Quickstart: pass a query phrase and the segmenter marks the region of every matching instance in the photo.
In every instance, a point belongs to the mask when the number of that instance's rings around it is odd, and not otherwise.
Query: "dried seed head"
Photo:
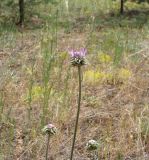
[[[93,150],[97,150],[99,146],[99,143],[97,141],[93,140],[89,140],[86,145],[87,149],[91,151]]]
[[[44,127],[42,130],[44,134],[46,134],[55,135],[57,131],[57,129],[53,124],[49,124],[45,126]]]

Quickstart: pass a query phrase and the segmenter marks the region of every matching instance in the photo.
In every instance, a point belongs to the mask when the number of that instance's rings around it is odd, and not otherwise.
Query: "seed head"
[[[97,150],[99,146],[99,143],[97,141],[93,140],[89,140],[86,145],[87,149],[91,151],[93,150]]]
[[[46,134],[55,135],[57,131],[57,129],[53,124],[49,124],[45,126],[44,127],[42,130],[44,134]]]

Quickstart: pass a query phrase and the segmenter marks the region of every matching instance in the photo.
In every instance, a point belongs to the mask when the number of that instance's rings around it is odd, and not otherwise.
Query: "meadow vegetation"
[[[68,160],[70,156],[72,142],[77,109],[78,83],[78,78],[77,69],[71,66],[70,59],[68,52],[71,49],[78,49],[83,48],[87,49],[87,64],[82,67],[82,95],[80,115],[73,160],[88,160],[93,157],[91,152],[86,149],[87,142],[91,139],[96,140],[99,144],[97,154],[99,160],[149,160],[149,5],[147,2],[141,3],[136,3],[128,0],[125,4],[125,12],[121,16],[119,12],[120,5],[119,0],[70,0],[67,5],[67,0],[53,0],[54,3],[37,3],[30,5],[28,0],[26,3],[25,14],[25,20],[23,26],[16,25],[18,18],[18,8],[15,3],[9,6],[5,4],[1,5],[0,18],[0,160],[44,160],[46,149],[46,136],[42,134],[42,128],[46,125],[50,123],[54,124],[57,129],[56,135],[50,138],[48,160]]]

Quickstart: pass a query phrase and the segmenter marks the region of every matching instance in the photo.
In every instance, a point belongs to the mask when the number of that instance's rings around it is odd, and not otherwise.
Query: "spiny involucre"
[[[53,124],[49,124],[45,126],[44,127],[42,130],[44,134],[46,134],[55,135],[57,131],[57,129]]]
[[[86,145],[87,149],[90,150],[97,150],[99,146],[99,143],[95,140],[91,139],[93,140],[89,140]]]

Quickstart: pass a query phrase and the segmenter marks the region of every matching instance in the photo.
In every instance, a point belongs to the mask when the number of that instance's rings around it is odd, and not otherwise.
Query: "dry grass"
[[[55,57],[51,65],[50,76],[47,87],[51,88],[48,100],[48,105],[47,114],[45,118],[46,123],[54,123],[58,129],[57,135],[50,140],[49,160],[65,160],[69,159],[75,120],[78,81],[77,83],[77,72],[74,68],[70,67],[69,56],[65,53],[68,48],[78,48],[83,46],[88,48],[88,53],[87,58],[89,63],[84,67],[83,72],[93,70],[110,74],[112,77],[90,82],[84,79],[82,90],[83,90],[81,108],[81,112],[75,150],[74,159],[79,160],[87,160],[91,159],[91,154],[86,150],[85,145],[89,139],[97,139],[100,143],[99,154],[100,160],[123,160],[127,159],[138,160],[147,160],[149,157],[149,80],[149,48],[148,46],[149,40],[147,35],[148,31],[148,25],[137,28],[131,25],[128,21],[129,17],[124,17],[124,22],[122,19],[122,26],[113,27],[112,21],[117,22],[117,17],[111,19],[113,20],[107,22],[108,14],[104,17],[100,16],[105,19],[104,23],[98,22],[98,14],[95,18],[95,26],[88,25],[84,19],[82,23],[77,19],[71,31],[66,34],[65,28],[58,31],[58,37],[57,47],[54,51]],[[42,108],[44,104],[44,99],[42,91],[36,88],[43,88],[43,67],[44,63],[43,54],[44,50],[49,48],[51,34],[45,29],[40,29],[32,30],[25,28],[20,31],[4,33],[0,51],[0,91],[1,95],[0,104],[0,159],[5,160],[43,160],[45,153],[45,144],[46,138],[41,132],[41,124]],[[101,51],[111,56],[112,61],[105,63],[100,61],[98,55]],[[117,47],[122,49],[123,54],[118,64],[113,64]],[[30,104],[27,98],[29,87],[31,80],[33,80],[33,88],[34,90]],[[132,74],[128,77],[119,77],[120,68],[126,68]],[[31,105],[31,118],[28,122],[28,114],[27,110]],[[125,45],[121,48],[120,42],[124,42]],[[124,26],[128,22],[130,26]],[[128,30],[128,35],[125,34]]]
[[[148,58],[141,56],[139,61],[135,64],[131,63],[128,59],[125,65],[129,67],[134,74],[128,82],[115,81],[117,82],[104,82],[104,84],[91,84],[93,85],[84,84],[83,89],[83,97],[81,109],[80,125],[80,129],[79,129],[75,154],[77,159],[87,159],[88,152],[87,154],[84,149],[87,140],[94,138],[102,142],[102,147],[100,149],[100,153],[101,159],[105,159],[108,157],[115,160],[119,153],[126,157],[140,157],[140,156],[148,153],[148,133],[146,133],[148,127],[147,123],[148,119],[148,100],[149,92],[148,88],[149,84],[148,78]],[[41,106],[40,101],[34,102],[32,106],[32,111],[33,119],[32,125],[35,130],[31,130],[25,127],[26,123],[26,106],[28,105],[21,100],[26,91],[28,83],[28,79],[23,67],[31,63],[30,58],[32,54],[36,54],[36,63],[38,70],[39,68],[40,57],[38,60],[39,44],[35,41],[37,40],[30,37],[32,41],[26,35],[23,45],[18,43],[14,48],[14,54],[7,52],[10,56],[3,56],[2,61],[6,66],[6,62],[10,62],[12,58],[16,60],[15,64],[8,64],[6,67],[11,70],[11,73],[15,72],[15,79],[8,79],[7,83],[2,88],[4,108],[3,115],[5,120],[0,128],[4,128],[2,132],[8,132],[11,127],[11,119],[15,121],[15,147],[14,156],[20,159],[32,159],[31,156],[39,157],[43,157],[44,151],[44,137],[41,138],[40,132],[35,129],[38,125],[39,121],[39,115]],[[76,112],[76,96],[71,97],[71,106],[65,109],[61,108],[62,112],[59,117],[53,117],[51,121],[57,125],[59,129],[57,137],[52,140],[50,152],[54,159],[66,159],[69,155],[74,122],[75,117],[74,113]],[[77,35],[75,34],[74,39],[72,33],[70,41],[66,36],[61,42],[63,47],[65,44],[74,45],[78,45],[76,39]],[[76,95],[77,83],[74,79],[76,77],[69,79],[69,88],[73,89],[71,94]],[[53,107],[57,105],[57,98],[53,97],[55,101],[54,102]],[[69,63],[67,60],[68,65],[64,65],[64,70],[68,67]],[[142,130],[142,127],[145,127],[145,134]],[[92,60],[89,54],[88,61]],[[83,41],[78,34],[79,38],[83,44]],[[52,104],[48,104],[50,109]],[[5,142],[5,147],[7,147],[7,142]],[[40,71],[35,74],[40,74]],[[61,90],[64,88],[61,85]],[[7,124],[7,127],[2,127]],[[84,158],[79,158],[83,155]],[[36,79],[37,82],[40,79]],[[41,149],[38,152],[37,149]]]

